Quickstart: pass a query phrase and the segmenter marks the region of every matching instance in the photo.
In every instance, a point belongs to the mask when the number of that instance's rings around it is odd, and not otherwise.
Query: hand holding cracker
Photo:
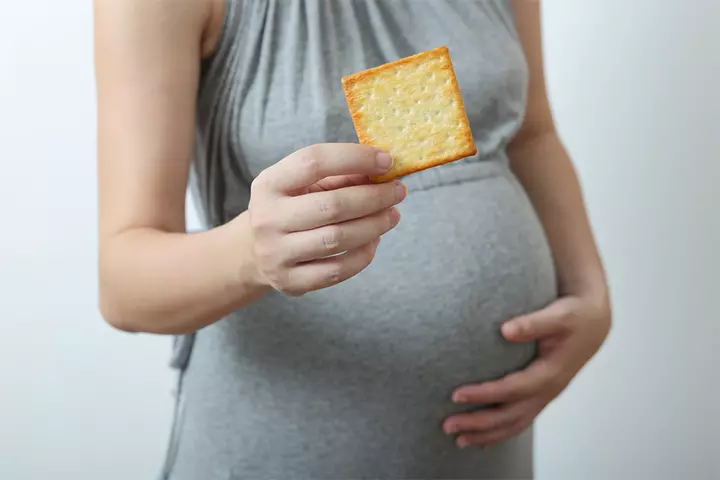
[[[380,237],[398,224],[401,215],[393,206],[405,199],[405,188],[399,181],[382,184],[369,184],[368,177],[385,173],[391,168],[392,158],[386,153],[369,146],[354,144],[318,144],[298,150],[262,172],[252,184],[250,203],[248,209],[254,266],[258,283],[291,296],[299,296],[308,292],[329,287],[347,280],[367,267],[373,259]]]
[[[477,154],[450,57],[446,46],[431,50],[345,77],[342,82],[351,115],[360,143],[377,147],[389,152],[395,159],[393,167],[388,173],[371,177],[374,182],[385,182],[395,178]]]

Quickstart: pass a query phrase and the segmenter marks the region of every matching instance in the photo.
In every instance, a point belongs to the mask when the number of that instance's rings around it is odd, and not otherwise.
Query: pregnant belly
[[[555,298],[555,280],[550,253],[539,223],[528,200],[511,175],[506,171],[474,181],[412,191],[402,206],[402,223],[382,240],[375,262],[366,271],[342,285],[294,300],[273,294],[230,318],[199,332],[188,376],[188,387],[204,398],[198,416],[213,416],[216,411],[226,412],[222,421],[234,432],[245,432],[237,442],[236,461],[247,471],[262,473],[256,460],[273,451],[295,463],[278,468],[301,469],[332,462],[333,473],[354,472],[363,465],[368,474],[402,473],[425,468],[442,468],[438,458],[453,450],[452,442],[440,432],[440,422],[456,408],[449,400],[453,389],[461,384],[496,378],[525,366],[535,356],[534,344],[513,345],[504,340],[499,331],[502,321],[543,307]],[[380,461],[387,463],[383,470],[372,470],[371,465]],[[197,429],[208,429],[207,421],[198,421]],[[411,461],[399,452],[413,452]]]

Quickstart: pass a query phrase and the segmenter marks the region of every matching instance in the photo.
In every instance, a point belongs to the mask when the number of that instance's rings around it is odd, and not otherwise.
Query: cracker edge
[[[475,155],[477,151],[473,138],[472,133],[452,61],[449,50],[445,45],[431,50],[423,52],[343,77],[341,81],[353,124],[361,144],[373,146],[366,134],[359,124],[361,115],[358,111],[359,107],[356,97],[350,89],[357,81],[364,80],[380,72],[405,64],[427,59],[447,56],[449,60],[449,66],[452,82],[451,88],[454,98],[460,105],[462,114],[459,120],[462,125],[461,131],[457,136],[468,144],[466,149],[454,155],[444,157],[440,156],[399,169],[394,169],[383,175],[370,177],[372,182],[381,183]]]

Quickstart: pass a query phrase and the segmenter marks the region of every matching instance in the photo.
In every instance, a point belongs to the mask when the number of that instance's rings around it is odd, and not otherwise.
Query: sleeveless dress
[[[458,449],[440,427],[447,415],[462,409],[451,402],[451,392],[460,385],[494,379],[526,366],[535,356],[536,344],[509,344],[498,331],[503,320],[544,307],[556,297],[555,271],[546,238],[527,196],[509,168],[505,148],[521,124],[524,113],[528,72],[507,0],[228,0],[220,42],[215,55],[204,63],[198,100],[196,150],[191,184],[209,229],[225,223],[247,208],[251,181],[264,169],[301,147],[317,143],[357,141],[339,80],[345,75],[442,45],[449,47],[478,150],[474,157],[405,177],[409,197],[399,206],[403,217],[398,227],[384,237],[373,264],[356,277],[337,286],[293,299],[274,292],[228,317],[189,336],[177,338],[174,364],[180,372],[176,417],[162,477],[174,480],[351,479],[516,479],[532,477],[532,430],[489,449]]]

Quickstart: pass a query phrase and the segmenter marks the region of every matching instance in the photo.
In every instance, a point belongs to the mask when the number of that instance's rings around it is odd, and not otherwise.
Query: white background
[[[540,480],[699,480],[720,478],[720,419],[718,395],[720,356],[720,211],[720,2],[709,0],[620,0],[606,1],[546,0],[545,28],[549,86],[559,126],[581,174],[591,215],[609,269],[616,310],[615,328],[606,347],[562,397],[540,419],[537,440],[537,471]],[[0,477],[5,480],[128,480],[156,478],[170,422],[173,375],[166,366],[171,347],[167,338],[115,333],[103,324],[96,310],[96,205],[94,118],[90,1],[4,0],[0,7]]]

